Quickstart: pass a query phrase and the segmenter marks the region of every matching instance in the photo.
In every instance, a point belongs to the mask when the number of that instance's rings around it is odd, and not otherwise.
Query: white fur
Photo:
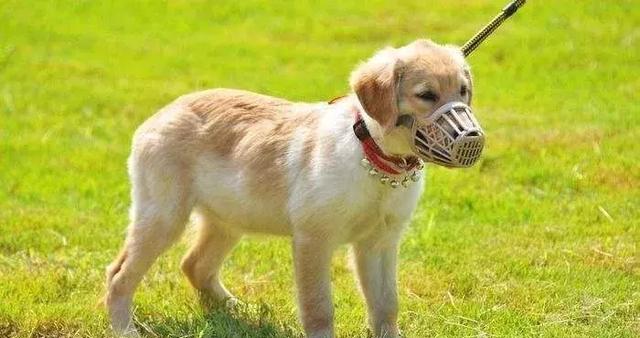
[[[394,52],[385,52],[360,66],[351,76],[352,94],[332,104],[295,104],[281,99],[235,90],[218,89],[186,95],[163,109],[144,123],[136,132],[129,161],[129,172],[132,183],[131,222],[126,242],[120,256],[108,267],[106,302],[114,331],[118,334],[137,335],[131,316],[132,297],[136,287],[153,262],[182,232],[191,212],[197,215],[197,239],[182,262],[182,269],[203,300],[223,301],[233,297],[220,281],[220,269],[225,257],[245,233],[262,233],[291,236],[300,319],[308,337],[334,337],[330,266],[332,254],[337,247],[347,243],[352,245],[357,275],[367,306],[370,326],[376,336],[398,337],[396,275],[398,248],[401,234],[415,209],[423,188],[423,180],[395,189],[381,183],[360,165],[363,154],[362,146],[352,129],[358,108],[376,143],[387,153],[407,155],[409,134],[393,126],[401,107],[422,119],[444,102],[425,103],[412,92],[416,85],[429,86],[443,98],[459,100],[461,85],[471,85],[470,74],[455,50],[440,47],[429,41],[419,40]],[[398,70],[403,72],[402,83],[396,83]]]
[[[189,210],[193,209],[199,216],[237,238],[246,233],[263,233],[292,236],[304,248],[310,248],[310,256],[329,257],[335,248],[342,244],[353,243],[361,283],[368,284],[362,289],[370,304],[370,320],[373,327],[391,326],[390,333],[396,332],[395,323],[388,323],[379,311],[394,311],[377,304],[397,304],[395,293],[395,257],[401,232],[414,210],[422,189],[422,180],[405,188],[391,189],[369,175],[360,165],[363,154],[360,144],[351,129],[355,119],[346,101],[332,105],[321,105],[313,112],[319,115],[319,123],[316,130],[299,129],[290,140],[287,154],[286,173],[289,189],[286,205],[281,205],[279,200],[249,193],[246,169],[215,155],[200,156],[194,162],[191,181],[180,181],[181,169],[169,161],[170,156],[161,156],[159,150],[166,146],[167,141],[155,133],[148,132],[137,136],[129,165],[133,188],[133,203],[131,217],[136,226],[129,229],[132,241],[141,241],[138,246],[129,244],[129,255],[149,256],[149,249],[156,255],[165,249],[181,231]],[[109,302],[115,330],[121,333],[136,333],[129,318],[130,296],[113,299]],[[329,276],[318,277],[318,285],[308,287],[304,292],[315,293],[318,297],[317,305],[329,318],[332,313]],[[314,133],[318,139],[333,139],[337,142],[324,142],[311,156],[311,165],[306,167],[301,164],[305,155],[302,146],[303,138],[309,133]],[[219,282],[214,280],[213,292],[223,296],[231,296]],[[333,336],[333,326],[319,329],[317,336]],[[136,267],[143,273],[153,261],[153,256]],[[308,245],[306,241],[323,242],[318,246]],[[317,264],[308,260],[314,257],[305,259],[305,264]],[[328,145],[335,145],[335,149],[323,149]],[[152,234],[163,233],[160,237]],[[116,273],[114,281],[119,281]]]

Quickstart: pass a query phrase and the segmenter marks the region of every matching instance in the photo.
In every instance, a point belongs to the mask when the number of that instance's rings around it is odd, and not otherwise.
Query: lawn
[[[104,267],[114,258],[122,242],[127,221],[129,189],[125,163],[133,130],[157,109],[181,94],[210,87],[236,87],[304,101],[323,101],[345,93],[350,69],[385,45],[401,45],[421,37],[460,45],[495,14],[507,0],[367,2],[349,0],[317,2],[221,1],[4,1],[0,2],[0,337],[110,336],[104,309],[98,303],[104,288]],[[637,0],[531,1],[470,57],[476,81],[474,105],[489,139],[479,165],[459,171],[429,166],[426,190],[402,246],[399,280],[401,302],[400,325],[406,337],[640,337],[640,7]],[[141,329],[149,337],[295,337],[302,334],[296,316],[289,242],[286,238],[256,237],[241,242],[224,266],[224,281],[246,303],[234,312],[203,314],[178,265],[186,247],[186,239],[174,246],[150,271],[136,295],[136,317]],[[364,308],[348,266],[346,247],[335,255],[333,279],[337,329],[341,337],[366,337]]]

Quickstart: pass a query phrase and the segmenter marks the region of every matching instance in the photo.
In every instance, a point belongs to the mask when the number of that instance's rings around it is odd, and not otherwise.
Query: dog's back
[[[181,96],[148,119],[137,129],[134,138],[134,146],[145,144],[151,141],[161,141],[171,147],[177,147],[183,152],[182,144],[188,145],[190,151],[199,150],[214,151],[223,157],[231,154],[244,138],[256,132],[265,131],[265,127],[286,123],[288,113],[294,104],[286,100],[258,94],[246,91],[227,89],[210,89]],[[206,146],[206,149],[193,149],[199,145]]]

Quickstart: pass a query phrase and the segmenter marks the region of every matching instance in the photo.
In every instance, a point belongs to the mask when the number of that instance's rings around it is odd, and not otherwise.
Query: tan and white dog
[[[441,46],[426,40],[418,40],[404,47],[384,49],[358,67],[350,76],[351,94],[330,103],[294,103],[281,99],[238,90],[214,89],[182,96],[149,118],[136,131],[128,164],[132,188],[131,222],[122,252],[107,269],[106,303],[114,331],[120,335],[137,335],[132,319],[131,306],[135,289],[156,258],[180,236],[192,212],[197,219],[197,238],[182,262],[182,270],[202,298],[221,302],[233,297],[221,283],[219,271],[225,257],[245,233],[263,233],[292,236],[295,276],[300,317],[307,337],[334,337],[330,268],[332,253],[341,244],[351,244],[360,287],[367,303],[370,327],[376,336],[398,337],[396,275],[398,247],[402,231],[409,221],[421,194],[423,183],[421,176],[411,176],[418,182],[393,188],[362,166],[364,144],[353,130],[358,115],[384,158],[415,158],[410,130],[396,123],[400,114],[411,114],[418,121],[427,117],[444,104],[451,101],[469,102],[471,98],[471,80],[469,68],[458,48]],[[373,161],[373,173],[386,171]],[[398,175],[404,175],[401,161]]]

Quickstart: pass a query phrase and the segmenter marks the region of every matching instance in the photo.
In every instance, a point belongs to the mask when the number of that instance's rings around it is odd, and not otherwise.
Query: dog
[[[396,278],[399,245],[401,236],[415,209],[423,189],[422,164],[425,157],[417,152],[411,128],[401,122],[406,115],[419,124],[445,104],[453,101],[471,104],[472,80],[469,66],[458,48],[439,45],[429,40],[417,40],[403,47],[383,49],[355,69],[350,78],[351,93],[328,103],[299,103],[240,90],[212,89],[181,96],[144,122],[135,132],[128,166],[132,189],[131,221],[121,253],[107,269],[106,304],[114,332],[119,335],[138,335],[132,320],[131,305],[135,289],[156,258],[180,236],[193,213],[197,237],[181,264],[183,272],[202,299],[220,303],[235,299],[220,281],[220,268],[227,255],[244,234],[259,233],[291,236],[299,315],[306,337],[334,337],[330,268],[332,254],[339,245],[351,244],[359,286],[366,301],[370,328],[375,336],[398,337],[398,300]]]

